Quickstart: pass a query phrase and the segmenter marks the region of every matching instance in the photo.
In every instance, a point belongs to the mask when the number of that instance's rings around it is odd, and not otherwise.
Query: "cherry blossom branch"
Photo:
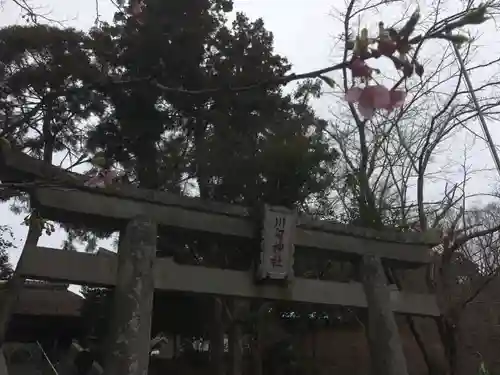
[[[191,95],[202,95],[216,93],[225,91],[238,92],[252,90],[260,88],[265,88],[269,86],[280,85],[285,85],[293,81],[314,78],[319,78],[326,79],[322,75],[335,71],[349,67],[350,62],[345,61],[328,67],[300,74],[296,74],[294,73],[289,75],[278,77],[265,81],[256,82],[256,83],[245,86],[231,87],[232,86],[225,87],[221,87],[210,89],[190,90],[179,88],[173,88],[163,85],[155,80],[150,80],[154,85],[163,91],[168,92],[172,92]]]
[[[396,66],[406,71],[403,78],[393,87],[393,91],[410,75],[415,71],[420,76],[423,72],[423,68],[416,60],[418,50],[424,41],[438,38],[451,39],[457,42],[465,42],[464,37],[457,35],[446,35],[447,31],[456,29],[465,25],[483,23],[486,19],[486,12],[488,4],[473,9],[458,13],[458,14],[439,21],[423,35],[419,35],[410,39],[410,35],[413,31],[415,25],[411,26],[416,20],[411,18],[408,22],[398,33],[393,27],[387,30],[393,37],[399,33],[407,47],[418,45],[412,57],[411,62],[407,62],[387,52],[392,48],[391,43],[384,45],[386,53],[382,53],[365,51],[364,56],[359,56],[364,60],[372,57],[377,58],[384,55],[391,59]],[[190,95],[208,95],[221,92],[238,92],[264,88],[279,85],[284,85],[297,80],[319,78],[331,86],[335,85],[332,79],[324,75],[339,70],[345,70],[351,67],[352,60],[348,60],[348,51],[352,49],[354,42],[348,40],[349,28],[349,21],[352,17],[355,0],[351,1],[347,9],[345,30],[346,42],[343,61],[332,66],[300,74],[292,74],[284,76],[279,76],[269,80],[256,82],[248,85],[235,87],[229,86],[204,89],[188,89],[181,87],[171,87],[164,85],[153,77],[145,77],[134,80],[120,81],[106,80],[102,83],[119,84],[129,84],[148,81],[162,91]],[[132,17],[139,20],[145,4],[138,0],[132,3],[129,11]],[[467,15],[472,12],[472,16]]]

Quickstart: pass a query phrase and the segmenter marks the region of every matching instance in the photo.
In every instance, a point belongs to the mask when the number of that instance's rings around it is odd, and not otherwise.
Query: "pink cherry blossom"
[[[361,88],[354,86],[347,90],[345,97],[345,100],[349,103],[354,103],[358,101],[360,97],[363,90]]]
[[[107,169],[106,169],[98,173],[97,173],[97,174],[86,181],[85,185],[91,187],[104,187],[112,184],[114,180],[115,180],[117,176],[117,172]]]
[[[98,186],[102,184],[102,180],[101,176],[97,175],[90,178],[86,181],[84,185],[90,187],[99,187],[101,186]]]
[[[352,87],[347,92],[345,98],[348,103],[358,103],[358,109],[363,118],[370,119],[374,114],[376,109],[384,109],[391,112],[394,108],[401,107],[404,103],[406,93],[401,90],[388,90],[385,86],[379,85],[367,85],[362,89],[358,87]]]
[[[351,70],[353,77],[361,77],[366,78],[371,76],[372,70],[364,61],[358,58],[356,58],[350,63],[349,67]]]
[[[346,94],[346,101],[350,103],[358,103],[358,109],[361,115],[366,119],[370,119],[373,115],[376,109],[385,109],[390,106],[390,102],[391,102],[389,90],[381,85],[368,85],[362,89],[358,87],[354,87],[348,90]]]
[[[372,107],[375,109],[385,109],[390,106],[391,102],[391,96],[389,90],[385,86],[381,85],[367,85],[364,89],[360,96],[359,100],[359,104],[365,107]]]
[[[107,169],[108,170],[104,170],[102,174],[102,179],[104,183],[105,186],[107,186],[113,183],[113,182],[117,176],[117,174],[115,171]]]
[[[390,93],[390,98],[391,104],[390,108],[387,108],[387,110],[391,111],[396,108],[402,107],[405,101],[406,97],[406,92],[403,90],[391,90]]]

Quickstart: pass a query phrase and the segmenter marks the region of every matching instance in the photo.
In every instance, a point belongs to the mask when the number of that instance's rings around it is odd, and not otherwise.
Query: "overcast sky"
[[[341,32],[341,24],[332,17],[333,5],[342,8],[343,0],[235,0],[235,11],[243,11],[252,19],[262,17],[268,30],[273,31],[275,38],[275,48],[277,52],[287,57],[293,65],[293,71],[300,73],[324,67],[333,62],[339,51],[335,46],[335,39]],[[66,25],[86,30],[94,24],[96,17],[96,9],[94,0],[32,0],[33,4],[37,3],[46,5],[39,10],[53,19],[64,21]],[[458,157],[463,154],[464,144],[474,145],[472,163],[477,170],[494,167],[485,144],[481,141],[474,141],[470,135],[463,134],[456,138],[440,165],[438,161],[434,168],[439,169],[451,158]],[[0,224],[10,224],[14,229],[17,245],[22,245],[27,229],[21,225],[23,217],[14,215],[8,210],[8,205],[4,204],[0,209]],[[0,25],[4,26],[23,22],[20,10],[11,0],[3,0],[4,4],[0,17]],[[493,33],[494,27],[490,25],[485,27],[486,33],[479,41],[483,52],[478,54],[478,61],[494,52],[499,52],[498,43]],[[483,192],[494,188],[497,178],[494,172],[482,173],[474,176],[470,189],[474,191]],[[40,241],[40,245],[56,247],[60,247],[64,234],[56,233],[50,237],[44,236]],[[101,19],[110,19],[115,8],[106,0],[100,0],[99,11]],[[392,6],[383,10],[382,16],[387,22],[401,18],[400,8]],[[375,27],[381,18],[372,16],[363,20],[369,27]],[[328,103],[324,100],[315,107],[324,115],[328,115]],[[494,140],[500,140],[500,133],[496,124],[490,124]],[[18,249],[11,252],[11,262],[16,263],[19,253]],[[480,83],[481,77],[474,76],[475,82]],[[482,132],[476,123],[475,131]],[[424,9],[426,5],[421,3]]]

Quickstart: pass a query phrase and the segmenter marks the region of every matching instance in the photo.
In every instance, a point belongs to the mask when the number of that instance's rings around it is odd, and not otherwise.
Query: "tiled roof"
[[[67,289],[67,285],[61,284],[34,282],[28,281],[25,285],[21,293],[14,312],[16,314],[28,315],[67,316],[79,317],[83,298],[72,292]],[[6,283],[0,283],[0,290],[5,288]],[[1,293],[0,295],[0,303],[1,301]]]

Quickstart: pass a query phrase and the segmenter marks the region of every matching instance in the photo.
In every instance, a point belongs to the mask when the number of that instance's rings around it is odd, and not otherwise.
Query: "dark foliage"
[[[322,86],[316,80],[306,81],[291,95],[284,93],[280,84],[269,85],[255,90],[234,92],[231,88],[274,79],[290,73],[291,65],[273,50],[273,37],[261,20],[251,21],[243,14],[237,14],[234,22],[228,25],[226,16],[232,9],[232,2],[227,0],[166,1],[146,0],[141,24],[127,14],[117,13],[113,22],[85,32],[43,26],[9,27],[0,30],[0,40],[5,47],[0,55],[4,85],[0,100],[0,110],[4,123],[1,134],[15,146],[50,162],[54,151],[65,151],[78,158],[103,153],[105,166],[123,170],[126,182],[143,187],[183,194],[197,194],[203,198],[255,207],[265,203],[304,208],[309,199],[325,197],[331,182],[331,168],[337,157],[322,135],[326,122],[315,115],[308,99],[319,95]],[[175,256],[177,261],[244,269],[249,267],[256,246],[201,236],[186,236],[160,230],[159,256]],[[209,302],[200,297],[169,294],[155,298],[154,332],[169,331],[193,338],[207,335]],[[101,342],[109,325],[107,318],[112,297],[108,290],[88,288],[84,290],[86,301],[82,311],[87,327],[87,335]],[[81,230],[72,230],[70,239],[78,238],[95,241]],[[212,88],[220,89],[201,95],[192,95],[182,90],[204,90]]]
[[[9,251],[14,250],[15,246],[13,242],[13,234],[9,226],[4,225],[0,225],[0,280],[6,280],[10,278],[13,272],[12,266],[9,262]]]

